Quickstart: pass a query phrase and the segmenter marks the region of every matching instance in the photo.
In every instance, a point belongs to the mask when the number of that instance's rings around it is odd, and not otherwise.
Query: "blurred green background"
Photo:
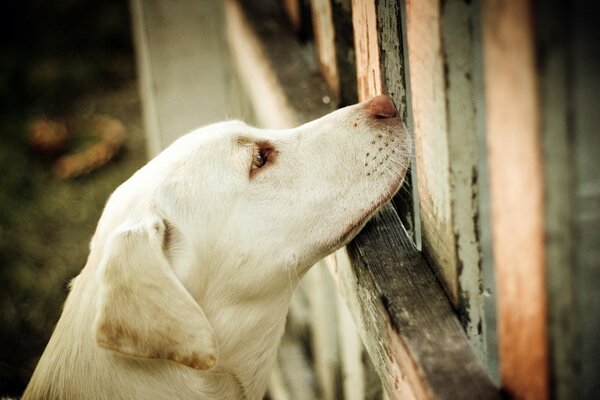
[[[27,0],[2,4],[0,14],[0,133],[2,141],[0,147],[0,289],[0,395],[20,396],[28,380],[59,316],[67,291],[67,284],[84,266],[88,252],[88,245],[105,202],[112,191],[145,162],[145,147],[143,142],[127,1],[111,0],[100,2],[86,2],[81,0],[43,1]],[[64,181],[55,177],[51,170],[53,159],[35,152],[29,143],[29,128],[31,121],[41,116],[60,120],[64,118],[85,118],[98,114],[106,115],[121,120],[127,129],[125,146],[109,164],[80,177]],[[94,132],[76,132],[62,152],[73,152],[94,138]]]

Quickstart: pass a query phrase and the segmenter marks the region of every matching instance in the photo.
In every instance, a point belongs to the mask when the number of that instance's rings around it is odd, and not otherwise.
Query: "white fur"
[[[408,166],[408,137],[401,121],[396,118],[373,118],[361,104],[339,110],[298,128],[282,131],[260,130],[236,121],[211,125],[182,137],[121,185],[109,199],[92,240],[90,256],[80,275],[74,279],[63,313],[25,393],[23,399],[194,399],[262,399],[284,327],[289,300],[299,278],[318,260],[348,242],[381,205],[398,190]],[[257,143],[273,146],[268,163],[260,168],[250,171]]]

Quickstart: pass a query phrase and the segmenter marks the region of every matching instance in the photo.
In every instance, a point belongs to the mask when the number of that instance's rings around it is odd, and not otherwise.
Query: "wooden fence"
[[[258,125],[279,128],[293,127],[345,105],[383,93],[393,97],[413,136],[414,156],[407,185],[349,246],[321,261],[303,280],[290,308],[288,335],[284,339],[270,389],[272,399],[409,399],[486,399],[490,398],[559,399],[593,398],[599,392],[600,282],[600,146],[598,100],[600,79],[598,7],[585,1],[475,0],[300,0],[154,1],[131,0],[150,152],[156,153],[176,136],[197,125],[228,117],[243,118]]]

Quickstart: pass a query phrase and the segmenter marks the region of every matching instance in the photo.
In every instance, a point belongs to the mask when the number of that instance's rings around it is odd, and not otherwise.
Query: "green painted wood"
[[[443,2],[441,19],[445,64],[446,92],[451,204],[453,231],[456,238],[459,305],[458,313],[474,350],[482,362],[486,361],[485,321],[483,311],[483,289],[481,265],[481,257],[477,223],[479,217],[478,178],[478,148],[476,126],[475,92],[473,85],[474,64],[473,5],[462,0],[448,0]]]

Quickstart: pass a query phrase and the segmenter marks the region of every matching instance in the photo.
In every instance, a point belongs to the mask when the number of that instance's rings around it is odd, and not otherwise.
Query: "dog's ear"
[[[164,247],[168,243],[170,235],[165,221],[158,217],[152,216],[140,224],[120,229],[108,242],[98,271],[101,286],[97,314],[93,329],[96,342],[101,347],[132,356],[170,360],[200,370],[211,369],[216,363],[216,347],[214,334],[211,326],[200,306],[177,278],[168,261]]]

